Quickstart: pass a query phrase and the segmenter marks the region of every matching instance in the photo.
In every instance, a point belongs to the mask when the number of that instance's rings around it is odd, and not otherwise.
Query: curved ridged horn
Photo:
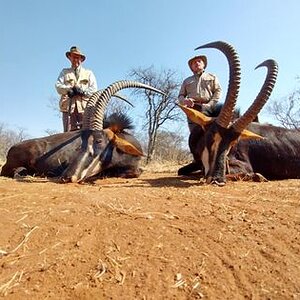
[[[165,95],[165,93],[164,92],[149,85],[145,84],[136,81],[122,80],[124,81],[119,81],[112,84],[105,89],[103,91],[99,97],[98,101],[96,103],[95,112],[93,120],[90,129],[98,130],[102,130],[103,128],[103,120],[105,111],[110,98],[120,90],[126,88],[142,88],[146,89]]]
[[[95,110],[95,106],[99,98],[103,92],[105,90],[101,89],[96,92],[89,98],[83,117],[83,129],[89,129],[91,126],[91,119],[93,118]],[[111,96],[113,96],[118,98],[124,101],[133,107],[133,106],[127,99],[122,96],[118,94],[115,94]]]
[[[216,121],[221,127],[226,128],[230,122],[232,118],[239,91],[241,75],[241,73],[239,57],[234,47],[227,43],[222,41],[218,41],[210,43],[195,48],[195,50],[206,48],[215,48],[221,51],[226,57],[228,61],[229,65],[229,81],[228,88],[224,105]]]
[[[95,108],[95,106],[99,98],[103,92],[103,90],[98,90],[100,91],[95,92],[89,99],[86,106],[83,117],[83,123],[82,128],[83,130],[88,129],[90,128],[91,124],[91,120],[94,114]]]
[[[253,103],[243,115],[233,123],[232,128],[237,132],[241,132],[252,122],[268,100],[273,89],[277,78],[278,70],[278,65],[275,60],[269,59],[258,65],[255,69],[259,68],[264,66],[268,68],[268,71],[263,85],[259,93]]]
[[[132,107],[134,107],[134,105],[123,96],[119,94],[116,94],[112,96],[120,99],[124,101]]]

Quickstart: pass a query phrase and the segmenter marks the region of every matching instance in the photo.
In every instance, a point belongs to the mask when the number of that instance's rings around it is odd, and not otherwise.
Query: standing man
[[[87,69],[83,68],[82,64],[86,57],[77,46],[72,46],[68,52],[66,52],[66,57],[71,61],[71,68],[64,68],[60,73],[55,85],[57,92],[61,96],[59,104],[60,110],[62,112],[62,116],[64,132],[72,130],[77,130],[81,128],[82,124],[83,113],[89,98],[93,93],[97,91],[97,84],[96,79],[92,71]]]
[[[209,113],[219,100],[221,96],[221,87],[218,78],[214,75],[210,73],[205,72],[207,65],[207,57],[203,55],[192,57],[188,62],[188,64],[193,74],[193,75],[185,79],[182,84],[179,94],[178,99],[179,103],[186,106],[191,107],[205,114],[209,114]],[[190,133],[196,125],[188,119]]]

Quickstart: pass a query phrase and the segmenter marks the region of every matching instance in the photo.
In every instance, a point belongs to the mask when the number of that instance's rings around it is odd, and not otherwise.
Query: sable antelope
[[[27,140],[12,146],[8,152],[6,163],[2,168],[1,173],[2,176],[13,177],[16,171],[22,170],[22,174],[41,176],[56,177],[63,176],[64,181],[69,181],[68,175],[74,178],[77,174],[73,176],[70,165],[74,166],[78,162],[82,167],[83,163],[82,153],[86,149],[93,150],[93,153],[89,152],[89,155],[98,155],[97,172],[94,168],[87,173],[78,177],[78,181],[95,175],[106,170],[110,170],[110,175],[133,177],[138,176],[140,172],[138,166],[142,152],[139,142],[130,134],[126,130],[129,124],[121,121],[117,122],[108,122],[107,128],[103,128],[104,115],[109,99],[120,90],[126,88],[144,88],[154,92],[163,93],[159,90],[151,86],[134,81],[120,81],[112,84],[105,89],[94,93],[89,100],[84,114],[83,123],[83,129],[79,131],[68,132],[52,135],[46,137]]]
[[[190,149],[194,157],[193,163],[180,169],[178,174],[185,175],[204,166],[204,173],[207,183],[215,183],[223,186],[226,180],[225,174],[227,165],[227,173],[234,176],[246,176],[253,178],[259,174],[268,179],[277,179],[300,178],[300,136],[299,131],[285,129],[280,127],[252,122],[269,98],[276,81],[278,70],[277,63],[273,60],[266,60],[256,68],[265,66],[268,70],[265,81],[257,97],[247,111],[240,117],[234,120],[233,115],[240,84],[240,65],[238,55],[232,46],[224,42],[214,42],[195,48],[216,48],[223,52],[229,61],[229,85],[224,105],[219,115],[215,118],[208,117],[197,111],[186,107],[180,106],[191,120],[200,125],[191,132],[189,140]]]

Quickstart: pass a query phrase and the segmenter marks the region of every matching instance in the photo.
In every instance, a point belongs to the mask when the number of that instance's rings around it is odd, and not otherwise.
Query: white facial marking
[[[94,154],[94,150],[93,145],[89,144],[88,146],[88,150],[89,154],[93,156]]]
[[[206,176],[209,170],[209,153],[207,147],[205,147],[204,151],[202,153],[202,162],[204,166],[205,172],[205,174]]]
[[[222,140],[221,136],[217,133],[214,136],[214,141],[210,150],[210,153],[207,147],[204,148],[201,159],[205,169],[205,175],[206,177],[209,171],[209,170],[214,168],[216,160],[217,151]],[[210,165],[210,155],[208,154],[212,154],[213,158]]]

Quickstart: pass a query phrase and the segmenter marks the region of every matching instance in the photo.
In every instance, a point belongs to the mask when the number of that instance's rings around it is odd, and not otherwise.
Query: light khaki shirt
[[[185,98],[193,98],[195,103],[205,104],[208,107],[215,105],[221,97],[222,90],[217,77],[210,73],[203,72],[201,75],[197,74],[192,75],[184,80],[181,87],[178,98],[179,102],[182,104]]]
[[[71,108],[71,112],[74,112],[75,106],[75,102],[79,113],[83,113],[89,98],[93,93],[97,91],[97,84],[96,79],[92,71],[84,68],[80,65],[78,80],[75,75],[75,70],[72,68],[66,68],[62,70],[56,82],[55,86],[57,91],[61,96],[59,104],[60,110],[62,112],[68,112],[69,102],[70,99],[67,95],[68,92],[72,87],[77,86],[81,88],[85,92],[85,96],[76,96],[72,98]]]

